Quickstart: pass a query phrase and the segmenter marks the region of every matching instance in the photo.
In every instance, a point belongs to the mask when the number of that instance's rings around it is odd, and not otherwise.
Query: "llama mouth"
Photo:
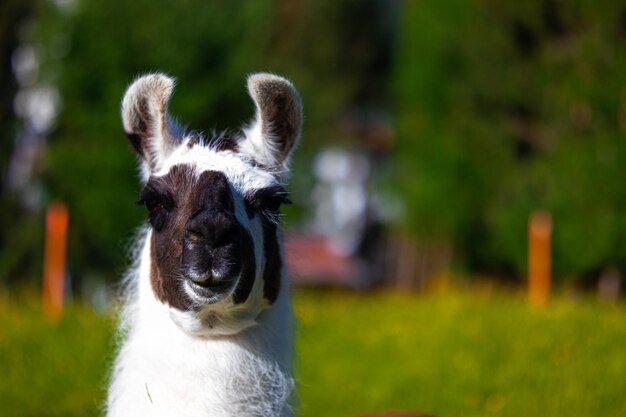
[[[209,277],[203,280],[193,279],[187,279],[185,283],[186,287],[193,296],[193,298],[204,303],[213,303],[223,299],[229,295],[231,289],[232,289],[234,280],[229,279],[225,280],[218,280],[213,277]]]

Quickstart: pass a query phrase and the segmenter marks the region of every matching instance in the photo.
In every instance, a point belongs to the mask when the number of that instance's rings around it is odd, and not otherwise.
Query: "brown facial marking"
[[[282,261],[280,255],[277,233],[277,225],[267,219],[263,219],[263,233],[265,260],[265,266],[263,276],[264,283],[263,294],[271,305],[275,302],[279,294],[281,278]]]
[[[278,296],[280,289],[282,262],[279,243],[278,228],[277,224],[280,220],[280,205],[290,203],[286,190],[281,185],[274,185],[249,193],[246,197],[246,209],[249,218],[253,218],[258,214],[262,222],[264,254],[265,260],[263,278],[264,282],[263,291],[264,296],[270,304],[274,303]]]
[[[142,193],[142,199],[150,211],[150,220],[153,227],[151,280],[153,291],[159,300],[181,310],[192,310],[197,307],[184,291],[183,284],[194,270],[209,276],[215,271],[221,282],[199,289],[209,292],[219,287],[221,291],[230,291],[237,281],[233,294],[234,304],[246,302],[253,287],[256,272],[255,267],[254,245],[251,235],[236,219],[233,195],[227,179],[223,173],[215,171],[205,171],[197,180],[192,168],[186,165],[176,165],[166,176],[151,178]]]
[[[253,240],[249,232],[246,231],[243,238],[242,252],[247,254],[246,258],[243,261],[241,276],[233,294],[233,304],[239,304],[244,303],[248,298],[253,288],[256,272]]]
[[[193,211],[194,204],[192,192],[195,179],[193,169],[187,165],[178,165],[173,167],[168,174],[163,177],[149,179],[148,185],[154,186],[159,192],[171,194],[174,198],[174,206],[168,213],[156,213],[167,217],[161,231],[153,230],[151,246],[152,265],[151,270],[151,282],[153,291],[159,300],[181,310],[190,310],[192,306],[192,301],[183,290],[183,277],[180,273],[180,264],[183,248],[183,235],[186,221]],[[152,218],[155,213],[151,213]]]

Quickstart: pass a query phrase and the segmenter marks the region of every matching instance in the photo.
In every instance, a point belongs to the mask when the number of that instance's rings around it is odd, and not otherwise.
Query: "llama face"
[[[301,106],[298,94],[289,81],[271,74],[256,74],[248,78],[248,89],[256,105],[256,120],[240,135],[206,138],[196,134],[185,134],[170,122],[167,113],[167,104],[174,82],[168,77],[156,74],[140,78],[129,87],[122,104],[124,126],[131,144],[141,159],[144,184],[139,203],[146,206],[151,227],[150,242],[150,283],[153,294],[159,302],[169,307],[172,319],[187,332],[203,335],[227,334],[237,332],[253,324],[260,311],[276,301],[281,287],[282,264],[277,226],[280,205],[287,201],[284,185],[290,154],[299,137],[301,121]]]

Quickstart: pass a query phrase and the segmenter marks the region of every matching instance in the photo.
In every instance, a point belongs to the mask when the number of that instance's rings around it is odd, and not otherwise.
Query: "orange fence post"
[[[69,217],[67,208],[65,204],[59,201],[55,201],[48,206],[46,214],[46,232],[43,281],[42,302],[44,313],[51,318],[57,320],[62,316],[65,278],[66,244]]]
[[[540,210],[532,213],[529,221],[528,236],[528,281],[529,301],[532,306],[538,307],[546,305],[549,301],[551,289],[551,270],[552,266],[551,249],[552,221],[550,214],[546,211]]]

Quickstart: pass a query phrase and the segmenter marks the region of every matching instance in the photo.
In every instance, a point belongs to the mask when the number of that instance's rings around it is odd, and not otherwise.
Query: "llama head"
[[[214,137],[185,132],[172,122],[167,110],[174,83],[173,79],[161,74],[146,75],[136,80],[128,89],[122,102],[123,125],[131,145],[140,158],[144,185],[139,202],[147,207],[150,223],[150,285],[155,298],[169,308],[171,318],[187,332],[200,335],[232,334],[252,325],[259,313],[277,300],[281,285],[282,264],[277,226],[280,205],[288,201],[285,188],[290,156],[299,139],[302,121],[301,104],[298,93],[289,81],[276,75],[261,73],[248,77],[248,91],[256,106],[256,116],[252,123],[239,134],[224,134]]]

